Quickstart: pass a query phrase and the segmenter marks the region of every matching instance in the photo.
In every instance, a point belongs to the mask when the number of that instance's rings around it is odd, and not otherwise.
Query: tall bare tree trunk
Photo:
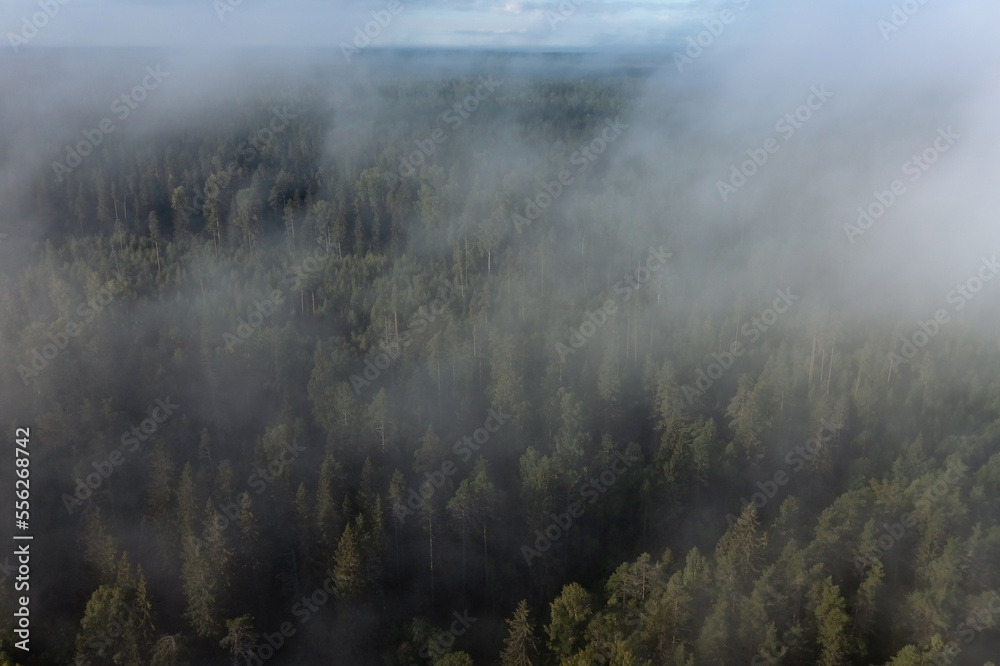
[[[832,370],[834,358],[835,340],[831,346],[831,360],[828,372],[827,378],[826,395],[830,394],[829,393],[830,384],[832,379]]]
[[[434,567],[433,531],[433,514],[429,518],[428,528],[429,542],[429,560],[430,568],[431,590],[431,601],[432,611],[435,607],[435,590]]]
[[[816,346],[817,340],[815,335],[814,337],[812,347],[812,351],[810,360],[808,380],[808,384],[807,388],[811,388],[811,382],[813,374]]]

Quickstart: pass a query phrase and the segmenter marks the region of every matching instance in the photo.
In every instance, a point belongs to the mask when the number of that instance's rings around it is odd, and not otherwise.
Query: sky
[[[33,47],[58,46],[217,46],[338,47],[350,43],[373,17],[372,13],[380,14],[386,24],[375,29],[374,46],[521,48],[656,47],[681,38],[694,27],[728,7],[734,14],[764,6],[768,0],[517,0],[6,0],[0,4],[0,30],[10,45],[11,34],[25,36],[26,24],[47,4],[51,17],[40,17],[38,34],[26,41]],[[396,14],[388,10],[395,1]]]

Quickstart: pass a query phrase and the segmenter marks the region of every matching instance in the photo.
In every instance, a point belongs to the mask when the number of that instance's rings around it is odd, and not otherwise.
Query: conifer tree
[[[534,631],[529,615],[529,611],[526,600],[522,599],[519,603],[512,617],[506,620],[508,627],[508,634],[504,641],[504,648],[501,654],[501,662],[503,666],[532,666],[536,664],[535,657],[536,653]]]
[[[333,582],[338,598],[347,601],[357,599],[365,588],[366,579],[360,546],[353,532],[352,527],[349,523],[345,528],[337,547],[333,560]]]

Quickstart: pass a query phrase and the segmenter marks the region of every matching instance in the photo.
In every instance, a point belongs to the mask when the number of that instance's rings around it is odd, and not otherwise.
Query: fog
[[[306,234],[307,207],[322,196],[350,210],[348,222],[382,214],[391,239],[370,247],[392,254],[393,263],[359,256],[336,259],[361,284],[349,298],[314,280],[307,290],[287,290],[289,345],[270,337],[252,359],[220,353],[222,330],[184,329],[177,322],[247,309],[266,292],[237,280],[268,282],[298,264],[276,210],[246,253],[236,232],[237,259],[222,258],[207,233],[175,271],[179,285],[160,298],[144,293],[107,321],[109,344],[86,351],[104,359],[107,374],[69,377],[59,391],[129,396],[106,411],[131,424],[154,398],[142,379],[154,377],[184,405],[176,450],[191,458],[202,426],[230,457],[249,450],[267,428],[294,423],[292,405],[322,392],[311,384],[282,385],[288,376],[322,381],[327,356],[331,386],[343,388],[377,351],[378,335],[398,334],[415,315],[412,303],[432,303],[440,285],[426,275],[474,276],[458,288],[476,289],[482,269],[501,286],[448,315],[431,357],[413,362],[421,383],[404,384],[396,366],[356,400],[359,425],[383,386],[389,410],[418,416],[389,447],[367,428],[343,475],[354,492],[365,456],[411,461],[428,424],[447,442],[461,438],[488,408],[520,394],[517,426],[499,434],[498,477],[519,478],[518,455],[552,438],[560,420],[558,399],[532,393],[566,378],[588,386],[611,364],[632,398],[655,391],[661,350],[687,339],[694,346],[669,356],[678,386],[691,384],[704,359],[746,336],[741,327],[787,289],[801,300],[776,326],[814,340],[831,359],[826,381],[845,373],[836,344],[864,345],[879,374],[901,338],[945,308],[970,340],[993,341],[1000,321],[1000,285],[986,282],[970,296],[960,290],[1000,251],[997,108],[1000,101],[1000,7],[984,0],[927,0],[910,15],[888,3],[667,2],[665,28],[628,12],[655,13],[660,3],[586,3],[555,30],[545,23],[546,4],[427,2],[408,3],[379,43],[344,54],[351,30],[383,5],[352,3],[320,14],[336,28],[326,37],[316,15],[239,7],[223,26],[246,37],[213,40],[219,25],[171,42],[146,25],[123,46],[110,36],[74,39],[68,27],[87,28],[74,2],[60,10],[67,23],[18,51],[0,50],[0,286],[6,316],[26,319],[36,337],[61,315],[49,294],[32,294],[30,285],[65,269],[42,260],[75,235],[114,233],[113,217],[86,227],[53,213],[57,196],[73,205],[91,179],[106,185],[135,237],[148,237],[146,211],[127,208],[144,184],[107,166],[135,164],[167,171],[165,193],[225,169],[208,150],[179,152],[193,136],[218,137],[229,155],[277,116],[293,118],[277,132],[315,187],[286,222]],[[46,392],[23,388],[16,368],[32,345],[8,332],[0,339],[7,422],[44,414],[43,431],[67,430],[65,447],[35,473],[47,489],[46,509],[62,511],[57,498],[90,461],[86,442],[116,438],[82,423],[62,424]],[[664,508],[648,520],[662,531],[645,542],[660,548],[696,544],[710,551],[719,535],[697,521],[732,510],[731,499],[699,494],[687,522]],[[526,340],[549,351],[608,299],[620,305],[613,333],[558,363],[520,344]],[[644,293],[648,309],[626,305],[615,285],[645,261],[651,247],[671,256]],[[459,377],[499,368],[501,356],[536,370],[539,386],[505,386],[494,377],[464,391]],[[337,436],[311,423],[301,477],[312,483]],[[423,584],[398,581],[379,602],[403,614],[427,597]],[[520,527],[513,518],[495,525],[503,558],[519,559]],[[383,210],[329,184],[341,178],[407,211]],[[495,600],[482,614],[494,643],[512,609]],[[261,540],[284,538],[287,515],[267,506]],[[586,109],[572,87],[586,83],[606,92],[600,114]],[[444,137],[410,174],[401,164],[437,132]],[[137,330],[173,364],[147,361],[132,344]],[[58,168],[82,140],[100,145],[77,168]],[[106,506],[126,513],[143,491],[124,488]],[[485,81],[495,82],[471,111],[457,112],[455,100],[475,94]],[[120,542],[140,550],[145,533],[135,525],[119,533]],[[357,334],[360,319],[397,316],[398,321]],[[253,463],[237,459],[234,488],[240,494]],[[650,436],[650,425],[636,421],[620,428],[631,439]],[[550,600],[541,583],[518,574],[537,602]],[[773,332],[758,347],[774,355],[787,341]],[[542,191],[552,195],[538,218],[526,212]],[[375,626],[378,609],[358,611],[355,626]],[[514,40],[481,37],[494,19]],[[298,117],[323,128],[314,159],[313,140]],[[167,565],[149,572],[157,585],[172,585]],[[128,10],[155,22],[158,2]],[[769,441],[766,461],[779,460],[786,443]],[[452,394],[462,394],[442,409],[442,372]],[[50,599],[60,587],[40,574],[39,586]],[[411,534],[405,545],[422,557],[427,545]],[[181,610],[170,606],[167,627],[176,631]],[[481,591],[462,590],[454,598],[470,604]],[[725,412],[725,402],[705,400],[704,411]],[[94,257],[102,281],[112,259]],[[264,256],[254,270],[237,261]],[[138,374],[118,374],[112,359]],[[204,352],[195,363],[179,350]],[[115,129],[91,137],[109,119]],[[738,375],[721,380],[735,391]],[[372,168],[383,178],[363,181]]]
[[[974,269],[980,255],[996,245],[992,219],[996,195],[989,185],[998,138],[992,117],[998,94],[997,53],[990,27],[999,10],[988,2],[928,3],[886,40],[875,22],[888,18],[892,8],[824,3],[805,8],[758,2],[735,14],[736,20],[681,73],[670,55],[684,52],[685,38],[702,32],[698,23],[675,35],[676,49],[635,55],[579,48],[576,55],[544,58],[501,52],[462,55],[418,50],[406,56],[375,48],[348,64],[336,49],[170,49],[86,51],[84,58],[64,50],[36,49],[0,56],[4,129],[1,180],[7,193],[1,224],[13,243],[35,243],[45,237],[47,220],[21,219],[17,194],[33,179],[51,176],[50,162],[65,158],[65,146],[112,114],[108,105],[143,79],[147,65],[161,65],[170,77],[119,126],[115,137],[191,129],[242,113],[226,104],[234,93],[279,95],[308,87],[328,97],[334,116],[329,144],[330,158],[339,156],[344,135],[362,152],[378,145],[378,119],[407,111],[389,108],[370,88],[377,80],[431,80],[488,72],[514,85],[525,85],[525,77],[547,80],[574,79],[602,72],[611,77],[623,67],[648,73],[627,137],[600,162],[607,171],[630,169],[641,179],[624,201],[609,203],[626,224],[655,236],[665,220],[627,214],[630,206],[661,213],[684,228],[684,243],[699,244],[739,230],[751,252],[766,252],[776,279],[807,285],[814,275],[836,276],[815,286],[828,298],[863,311],[928,306],[946,286]],[[724,203],[717,187],[769,137],[777,138],[781,149]],[[853,237],[844,228],[898,177],[907,184],[906,192],[870,230]],[[914,183],[901,173],[901,165],[933,144],[938,129],[952,127],[962,138]],[[537,159],[536,149],[507,134],[501,146],[490,145],[482,181],[487,188],[498,179],[490,167]],[[833,96],[789,138],[775,131],[775,122],[805,103],[813,86],[825,86]],[[707,299],[724,298],[729,285],[741,281],[738,265],[714,266]],[[361,109],[351,123],[336,118],[338,105]]]

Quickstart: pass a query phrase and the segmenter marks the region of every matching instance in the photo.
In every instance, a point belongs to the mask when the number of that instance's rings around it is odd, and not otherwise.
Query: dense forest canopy
[[[727,77],[672,81],[647,58],[486,54],[460,65],[437,53],[370,54],[351,71],[314,55],[284,66],[257,54],[220,74],[139,54],[42,52],[19,61],[43,86],[91,66],[107,68],[104,88],[89,87],[70,110],[40,107],[46,93],[26,91],[0,130],[3,176],[1,194],[11,230],[0,247],[0,411],[7,433],[30,427],[33,531],[31,655],[15,649],[14,624],[0,623],[0,663],[461,665],[986,664],[1000,652],[1000,355],[993,246],[903,235],[906,215],[919,235],[938,208],[917,189],[853,241],[843,225],[887,191],[909,152],[935,145],[942,165],[919,171],[934,193],[958,178],[989,123],[962,113],[969,82],[954,80],[955,98],[931,101],[926,86],[902,83],[865,126],[866,96],[830,82],[831,96],[817,99],[813,81],[779,95],[731,93]],[[718,188],[748,158],[761,169],[721,201]],[[0,606],[8,619],[19,606],[12,572],[0,573]],[[806,104],[816,111],[788,136],[773,124]],[[755,100],[744,119],[716,127],[741,94]],[[913,268],[929,247],[939,250],[939,263]],[[107,106],[129,88],[136,108]],[[34,112],[45,132],[19,133]],[[146,77],[148,101],[138,102],[132,86]]]

